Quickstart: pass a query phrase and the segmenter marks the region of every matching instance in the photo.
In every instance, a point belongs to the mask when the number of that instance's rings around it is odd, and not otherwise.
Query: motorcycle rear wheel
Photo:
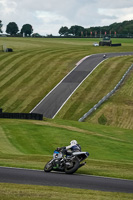
[[[44,170],[45,172],[49,172],[53,169],[53,165],[51,161],[50,161],[45,165]]]
[[[73,167],[70,168],[66,167],[65,168],[65,173],[68,174],[73,174],[75,172],[77,172],[75,171],[79,168],[80,164],[79,160],[76,158],[73,160]]]

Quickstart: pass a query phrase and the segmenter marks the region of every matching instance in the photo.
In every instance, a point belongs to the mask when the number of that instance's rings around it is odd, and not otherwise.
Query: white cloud
[[[129,20],[133,19],[133,0],[128,1],[126,0],[117,1],[115,0],[75,0],[21,0],[0,0],[0,11],[1,15],[0,19],[4,25],[3,30],[5,30],[8,23],[11,22],[16,22],[20,29],[26,23],[30,23],[33,27],[34,31],[44,35],[45,34],[50,34],[57,35],[59,30],[61,26],[67,26],[69,27],[73,25],[79,25],[84,27],[97,26],[109,25],[115,22],[121,22],[125,20]]]
[[[57,14],[53,12],[54,13],[45,11],[43,12],[44,11],[39,12],[41,11],[36,11],[36,15],[38,19],[40,19],[45,23],[57,23],[57,24],[62,22],[63,21],[67,22],[67,18],[66,18],[63,16]]]
[[[4,0],[0,0],[0,4],[1,8],[0,11],[1,9],[3,14],[4,13],[6,15],[8,15],[15,12],[16,10],[17,5],[16,2],[12,1]]]
[[[117,22],[121,22],[125,20],[129,20],[133,19],[133,7],[129,7],[127,8],[123,8],[119,9],[121,8],[112,9],[108,8],[110,9],[99,8],[98,11],[98,13],[103,16],[104,16],[104,19],[102,21],[104,22],[101,24],[107,24],[109,22],[109,18],[107,17],[110,17],[111,22],[113,18],[114,21],[116,19]]]
[[[40,32],[44,35],[49,34],[56,33],[56,31],[58,31],[62,25],[62,22],[64,22],[64,24],[69,24],[69,23],[68,19],[63,16],[57,14],[53,12],[48,12],[36,11],[36,16],[38,19],[40,25],[39,28]],[[42,28],[41,24],[45,24],[44,28],[43,26]]]

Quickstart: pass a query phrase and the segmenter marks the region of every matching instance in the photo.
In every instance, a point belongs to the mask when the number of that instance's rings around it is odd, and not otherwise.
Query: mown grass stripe
[[[17,68],[15,67],[19,67],[19,63],[21,66],[21,62],[27,62],[28,58],[30,59],[35,58],[33,57],[39,54],[42,55],[40,54],[45,53],[44,57],[45,56],[47,56],[47,54],[55,52],[56,51],[49,52],[45,51],[39,52],[41,51],[35,52],[35,50],[32,54],[31,52],[27,53],[28,52],[23,53],[20,55],[18,56],[22,56],[20,57],[17,56],[19,55],[14,56],[13,58],[7,61],[1,65],[1,61],[0,63],[1,69],[2,67],[0,74],[0,75],[5,74],[5,77],[13,71],[15,71],[13,70]],[[5,78],[3,76],[2,75],[0,78],[1,80]]]
[[[15,80],[19,73],[20,76],[21,74],[21,73],[25,72],[26,74],[26,68],[29,69],[27,68],[29,64],[30,63],[26,64],[26,61],[27,63],[29,59],[29,62],[31,58],[33,59],[33,61],[33,63],[36,56],[34,56],[34,58],[30,57],[32,56],[26,55],[25,54],[24,59],[23,57],[20,61],[19,59],[16,64],[12,66],[14,67],[11,68],[11,71],[10,69],[6,75],[5,73],[5,77],[4,77],[2,81],[1,79],[1,90],[5,88],[6,86],[6,88],[11,85],[11,83],[15,81]]]
[[[53,58],[52,57],[54,58],[55,57],[58,55],[55,56],[55,53],[53,57],[53,53],[51,56],[52,56],[50,60],[49,56],[48,59],[49,57],[49,61]],[[9,85],[11,86],[11,82],[13,82],[11,79],[8,84]],[[37,58],[39,59],[35,61],[37,61],[41,59],[42,58]],[[14,81],[16,78],[17,77],[13,77]],[[20,74],[23,74],[21,70],[20,72]],[[45,55],[41,56],[44,57],[44,56]],[[14,70],[13,73],[14,75]],[[4,99],[5,101],[5,96]],[[21,69],[21,67],[19,68]],[[39,70],[40,72],[40,69]],[[31,72],[32,72],[32,71],[31,70]],[[26,73],[27,73],[27,72],[26,71]],[[5,85],[4,84],[4,86],[5,86]],[[6,86],[7,88],[7,85]],[[15,85],[14,84],[14,86],[15,86]],[[11,90],[11,92],[12,92],[12,91]]]
[[[23,103],[26,107],[28,107],[24,104],[28,101],[29,91],[29,90],[31,91],[35,92],[35,88],[37,90],[36,94],[36,96],[39,92],[38,97],[40,97],[40,95],[39,91],[42,90],[41,88],[44,83],[44,80],[48,79],[50,75],[50,78],[54,72],[55,76],[56,74],[55,80],[60,76],[60,72],[61,73],[57,64],[58,62],[60,63],[62,59],[64,60],[65,54],[63,58],[62,58],[62,54],[60,59],[60,57],[57,57],[56,61],[54,58],[55,63],[49,64],[52,66],[51,70],[47,70],[49,71],[43,75],[43,66],[42,64],[42,69],[41,71],[41,66],[38,68],[33,72],[35,76],[35,77],[31,79],[29,75],[29,77],[26,77],[26,81],[28,81],[27,86],[28,84],[28,88],[24,90],[21,91],[21,94],[15,95],[16,102],[12,96],[9,100],[7,95],[7,103],[6,101],[4,105],[7,104],[9,104],[7,109],[9,108],[10,110],[13,109],[18,110],[18,107],[20,107],[20,111]],[[21,85],[25,84],[25,78],[22,83],[17,84],[16,92],[21,86]],[[47,87],[46,89],[43,89],[43,94],[44,96],[44,91],[47,91]],[[66,59],[70,56],[67,52]],[[48,64],[47,68],[50,69],[50,67]],[[57,72],[59,69],[59,73],[57,76]],[[38,85],[41,85],[40,89],[39,87],[38,89]],[[32,92],[30,94],[32,97],[33,98]],[[64,63],[64,67],[66,64],[67,63]],[[31,103],[29,101],[28,105]],[[25,96],[27,97],[25,100]],[[5,98],[4,96],[4,100],[5,102]],[[20,101],[19,99],[21,99],[21,103]],[[30,84],[29,82],[30,79]],[[39,75],[38,73],[39,71]],[[41,77],[43,78],[40,78]],[[16,106],[16,109],[15,108]]]
[[[13,56],[7,56],[5,60],[2,61],[4,62],[0,61],[0,73],[1,79],[3,74],[8,72],[12,67],[15,63],[16,62],[18,62],[16,61],[22,58],[18,56],[24,56],[25,54],[26,53],[21,54],[23,53],[19,54],[13,54]]]
[[[62,117],[65,119],[71,119],[78,120],[78,118],[92,107],[104,96],[116,85],[129,66],[127,65],[124,67],[122,67],[123,59],[126,60],[130,58],[125,56],[122,60],[122,58],[113,58],[107,61],[98,67],[98,69],[90,76],[88,80],[86,80],[75,93],[61,111],[59,115],[58,116]],[[110,62],[112,62],[112,65],[110,65]]]
[[[26,62],[26,66],[31,63],[28,63],[28,61],[31,62],[29,61],[36,58],[33,57],[37,56],[41,56],[44,55],[44,58],[46,56],[47,58],[47,51],[45,55],[42,53],[42,55],[39,51],[38,53],[31,54],[31,53],[27,55],[27,52],[24,56],[24,59],[23,56],[21,60],[17,60],[14,66],[12,63],[12,66],[11,71],[12,69],[11,73],[10,71],[7,72],[5,76],[7,77],[8,73],[10,76],[12,71],[12,73],[16,73],[13,71],[18,68],[21,69],[21,65],[25,65]],[[34,63],[33,61],[32,63]],[[38,59],[39,61],[39,58]],[[1,78],[2,80],[2,77]]]
[[[14,50],[13,54],[0,52],[0,58],[13,57],[16,53],[16,55],[20,56],[24,53],[31,54],[34,58],[34,55],[39,53],[44,53],[47,58],[50,53],[55,55],[58,51],[62,53],[62,59],[66,52],[70,52],[70,58],[65,59],[67,65],[64,65],[64,61],[60,58],[61,60],[56,63],[58,65],[60,65],[56,71],[51,76],[48,74],[49,78],[44,77],[44,82],[43,84],[42,74],[40,80],[38,80],[38,87],[40,88],[40,92],[36,90],[33,83],[29,86],[28,85],[32,80],[32,78],[36,78],[36,75],[39,74],[35,69],[31,75],[27,69],[28,76],[22,75],[23,78],[21,80],[21,73],[18,77],[16,76],[17,81],[12,79],[12,82],[7,82],[12,84],[11,88],[5,81],[5,88],[3,85],[3,90],[0,90],[5,97],[0,102],[0,107],[6,106],[6,108],[11,108],[8,105],[9,99],[16,95],[20,91],[19,89],[23,89],[22,85],[27,89],[23,91],[22,96],[18,95],[19,98],[17,99],[14,97],[16,105],[19,111],[20,108],[29,111],[29,107],[37,102],[42,98],[44,94],[44,89],[47,93],[56,83],[60,82],[58,80],[62,77],[74,67],[74,64],[83,57],[93,53],[112,52],[121,52],[132,51],[133,39],[127,42],[121,39],[122,43],[123,43],[121,47],[116,48],[104,47],[100,47],[96,48],[92,46],[95,39],[53,39],[49,38],[45,39],[29,38],[0,38],[1,41],[9,46]],[[94,105],[94,104],[100,95],[104,94],[104,90],[106,90],[106,87],[100,88],[98,84],[96,85],[96,89],[100,91],[98,94],[97,92],[93,93],[90,88],[86,86],[89,84],[87,79],[85,83],[80,86],[82,89],[82,93],[78,88],[77,94],[79,101],[75,98],[75,94],[71,98],[71,103],[75,100],[75,104],[73,112],[69,114],[74,120],[78,120],[75,118],[82,115],[80,114],[88,109],[88,107]],[[7,67],[0,64],[1,70],[0,68],[0,73],[3,73],[3,71]],[[26,99],[29,98],[27,90],[29,88],[29,93],[32,94],[26,105]],[[132,101],[132,93],[130,89],[130,97],[128,94],[128,100]],[[61,117],[65,114],[66,110],[61,110],[62,114],[57,117]],[[103,80],[102,72],[105,73],[103,70],[96,78],[102,77]],[[22,88],[18,88],[18,90],[13,90],[12,87],[17,88],[16,84]],[[30,91],[30,89],[35,91],[39,92],[36,95]],[[48,68],[50,68],[49,72],[53,69],[49,62]],[[70,107],[72,108],[70,104],[67,104],[67,111]],[[89,77],[91,83],[91,81],[95,83],[94,79]],[[77,56],[73,56],[73,53],[78,54]],[[9,76],[13,73],[13,67],[12,70]],[[65,118],[69,117],[68,113]],[[109,72],[110,65],[107,70]],[[26,95],[25,100],[23,96],[24,95]],[[56,58],[53,58],[53,61],[56,60]],[[60,72],[60,67],[63,68]],[[110,81],[112,86],[113,81]],[[88,94],[91,91],[91,96]],[[129,63],[128,60],[124,62]],[[6,62],[3,60],[3,64]],[[34,74],[35,71],[38,74]],[[109,74],[106,72],[106,76]],[[1,82],[4,79],[0,79]],[[120,99],[123,99],[122,95]],[[88,103],[88,97],[90,101]],[[8,61],[6,64],[9,65]],[[27,88],[25,87],[27,83]],[[16,109],[14,104],[14,109]],[[9,92],[9,95],[6,94]],[[82,101],[82,104],[79,102]],[[57,66],[53,66],[56,68]],[[87,89],[83,89],[83,87]],[[29,69],[32,70],[32,68]],[[4,74],[7,75],[7,73]],[[110,75],[113,76],[113,74]]]
[[[132,97],[133,97],[132,87],[133,85],[131,80],[133,80],[133,71],[131,71],[124,81],[124,82],[116,93],[106,102],[102,105],[101,109],[98,109],[96,113],[88,118],[87,121],[95,123],[98,123],[98,119],[103,113],[107,120],[107,123],[108,125],[117,126],[124,128],[133,128],[133,111],[132,107],[133,103]],[[123,68],[129,67],[131,65],[130,63],[130,59],[132,62],[132,58],[131,58],[124,64],[122,64]],[[124,59],[123,60],[124,62]]]
[[[1,77],[0,87],[2,91],[2,87],[5,87],[9,85],[10,83],[11,81],[12,83],[12,78],[16,76],[15,75],[19,72],[20,72],[21,68],[20,66],[23,61],[24,63],[26,59],[27,60],[29,56],[27,55],[22,55],[24,56],[20,57],[21,59],[14,60],[16,61],[7,65],[6,72],[4,72],[4,73]],[[8,69],[8,66],[10,66],[10,69]]]
[[[50,74],[50,77],[48,76],[49,77],[46,81],[47,84],[47,82],[51,83],[49,88],[44,86],[43,87],[44,81],[45,80],[41,79],[40,78],[39,85],[42,85],[42,87],[37,89],[36,94],[36,96],[32,99],[34,99],[31,103],[31,105],[36,105],[39,100],[40,102],[40,99],[42,99],[55,85],[61,80],[57,77],[63,77],[62,74],[61,70],[58,70],[58,67],[53,74]],[[29,99],[25,100],[24,100],[23,104],[24,103]],[[53,78],[54,76],[55,78],[54,77],[55,80],[54,81],[52,80]],[[38,100],[34,102],[35,99],[39,99]],[[32,96],[32,92],[31,94],[32,98],[34,94]],[[27,106],[25,103],[26,107],[27,109]],[[66,62],[64,65],[65,67]],[[52,81],[54,82],[53,83],[52,85]],[[55,64],[57,63],[55,62],[54,62]],[[34,103],[34,104],[32,103],[33,101]],[[51,80],[51,76],[52,78]],[[56,80],[56,84],[55,82]],[[47,78],[47,75],[46,76]],[[30,103],[29,104],[30,106]]]
[[[6,79],[10,81],[6,83],[8,85],[5,85],[5,81],[3,84],[5,88],[6,87],[12,84],[11,83],[11,82],[15,82],[11,80],[11,76],[14,80],[16,75],[17,77],[17,73],[21,73],[22,69],[23,71],[24,69],[26,74],[26,70],[31,71],[32,74],[31,66],[32,64],[32,70],[34,66],[35,67],[37,68],[37,64],[35,66],[36,61],[37,63],[40,62],[40,60],[44,60],[42,59],[46,56],[47,63],[45,63],[45,64],[49,63],[52,59],[57,58],[55,57],[59,55],[55,54],[57,55],[53,54],[55,55],[47,55],[49,56],[42,54],[38,53],[40,54],[32,55],[28,56],[29,59],[28,60],[25,58],[15,65],[15,67],[13,66],[12,70],[12,74],[11,72],[7,72],[9,73],[9,76],[7,76],[8,74],[6,74],[6,78]],[[33,62],[29,63],[31,59],[33,60],[31,61]],[[15,70],[16,67],[16,72]],[[23,69],[22,67],[23,65]],[[25,69],[26,68],[28,69]],[[2,80],[1,81],[2,83]],[[2,88],[1,89],[2,91]]]

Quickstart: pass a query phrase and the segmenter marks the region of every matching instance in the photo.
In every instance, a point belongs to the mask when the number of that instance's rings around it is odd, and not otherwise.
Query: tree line
[[[85,28],[81,26],[76,25],[72,26],[69,28],[66,26],[62,26],[59,30],[59,34],[62,36],[67,36],[84,37],[102,37],[104,35],[108,35],[118,37],[116,36],[122,37],[126,36],[127,37],[133,37],[133,20],[129,20],[131,21],[124,21],[120,23],[114,23],[108,26],[104,26],[100,27],[100,26],[95,27]]]
[[[78,25],[74,25],[69,28],[67,26],[63,26],[60,28],[58,34],[59,32],[60,36],[67,37],[101,37],[105,35],[108,35],[112,37],[133,37],[133,20],[129,20],[131,21],[124,21],[120,23],[114,23],[108,26],[104,26],[100,27],[101,26],[86,28]],[[6,29],[6,33],[12,35],[10,36],[17,35],[30,36],[33,32],[33,30],[32,25],[28,24],[24,24],[21,29],[19,33],[19,29],[18,26],[15,22],[11,22],[7,25]],[[2,27],[3,25],[1,19],[0,21],[0,31],[2,34]],[[40,36],[40,35],[36,33],[37,34],[33,34],[33,36]],[[54,37],[51,35],[47,37]]]
[[[21,35],[28,36],[26,35],[30,36],[33,32],[33,29],[31,25],[29,24],[24,24],[21,29],[19,33],[19,30],[18,25],[14,22],[10,22],[6,27],[6,33],[11,35],[11,36],[19,34]],[[2,27],[3,25],[1,19],[0,21],[0,31],[2,34]]]

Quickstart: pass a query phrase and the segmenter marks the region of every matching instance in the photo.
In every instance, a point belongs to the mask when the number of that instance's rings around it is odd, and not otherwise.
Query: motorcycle
[[[44,170],[45,172],[49,172],[53,170],[56,171],[61,171],[66,173],[67,174],[72,174],[78,170],[78,169],[86,164],[86,162],[81,162],[84,160],[89,156],[89,153],[87,152],[72,152],[67,155],[66,153],[65,157],[61,151],[59,151],[55,150],[53,154],[53,159],[51,160],[45,165]]]
[[[103,56],[103,58],[106,58],[107,57],[105,53]]]

